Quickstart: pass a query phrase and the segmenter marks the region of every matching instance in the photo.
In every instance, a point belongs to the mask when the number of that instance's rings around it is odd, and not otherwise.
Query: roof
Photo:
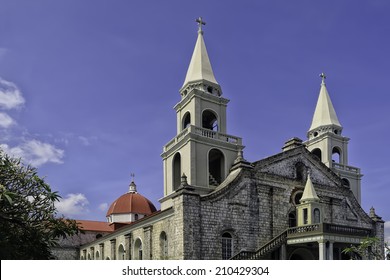
[[[311,179],[310,174],[308,174],[308,176],[307,181],[305,186],[304,191],[300,200],[301,203],[310,202],[316,202],[320,201],[319,197],[317,195],[312,182]]]
[[[110,207],[107,212],[106,216],[109,216],[113,214],[117,214],[134,213],[138,214],[149,215],[156,211],[156,209],[152,202],[140,194],[136,192],[128,192],[120,197],[112,203]]]
[[[107,222],[98,221],[80,220],[76,220],[78,226],[80,230],[88,231],[105,232],[112,232],[113,230],[109,225],[109,223]]]
[[[339,121],[332,103],[324,81],[324,79],[321,84],[320,92],[313,117],[311,125],[309,131],[318,128],[322,126],[333,125],[340,127],[342,126]]]
[[[204,41],[203,36],[203,31],[198,31],[198,36],[190,63],[187,72],[185,80],[183,84],[183,87],[190,82],[205,80],[213,83],[218,85],[218,84],[214,76],[213,72],[207,51]]]

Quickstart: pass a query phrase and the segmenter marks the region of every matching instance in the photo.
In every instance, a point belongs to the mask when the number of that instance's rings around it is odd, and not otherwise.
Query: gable
[[[299,147],[275,155],[271,157],[258,161],[254,163],[256,172],[270,174],[294,180],[306,182],[307,176],[307,172],[309,172],[313,183],[323,185],[334,186],[332,187],[342,186],[341,178],[336,175],[333,171],[326,166],[304,147]]]

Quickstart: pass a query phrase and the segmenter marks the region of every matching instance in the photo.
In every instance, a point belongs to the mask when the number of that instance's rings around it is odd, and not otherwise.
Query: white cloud
[[[29,140],[18,146],[14,147],[10,147],[6,144],[0,144],[1,148],[8,154],[14,157],[18,158],[22,158],[22,161],[33,166],[38,167],[48,162],[60,164],[63,163],[64,151],[48,143],[44,143],[38,140]]]
[[[108,209],[108,203],[102,203],[98,206],[99,210],[104,211]]]
[[[66,198],[61,198],[57,203],[56,201],[55,205],[59,213],[65,215],[63,216],[76,215],[82,214],[89,211],[87,207],[89,203],[87,199],[84,194],[78,193],[75,194],[71,193],[66,196]]]
[[[5,80],[0,77],[0,107],[6,109],[11,109],[19,107],[24,104],[25,101],[19,88],[13,83]]]
[[[7,128],[14,124],[15,124],[15,122],[8,114],[1,112],[0,113],[0,127]]]

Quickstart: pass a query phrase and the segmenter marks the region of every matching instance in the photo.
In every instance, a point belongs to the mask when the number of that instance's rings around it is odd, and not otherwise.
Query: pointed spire
[[[300,200],[300,203],[311,202],[319,202],[320,200],[318,196],[317,195],[312,182],[311,179],[309,172],[308,175],[306,183],[302,197]]]
[[[199,81],[205,80],[218,85],[218,84],[214,76],[213,72],[207,51],[206,47],[204,42],[203,35],[202,25],[206,24],[200,16],[196,21],[198,24],[198,36],[190,63],[187,72],[185,80],[182,89],[190,82]]]
[[[320,91],[319,96],[314,114],[311,125],[309,131],[324,126],[332,125],[336,126],[341,127],[341,125],[339,121],[332,103],[327,90],[325,82],[326,77],[324,73],[321,73],[320,76],[322,79]]]

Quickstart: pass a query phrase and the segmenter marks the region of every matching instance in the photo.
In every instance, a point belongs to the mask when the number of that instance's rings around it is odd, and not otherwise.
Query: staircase
[[[215,178],[213,177],[211,173],[209,173],[209,185],[212,186],[218,186],[219,184]]]
[[[280,234],[271,240],[261,247],[256,251],[242,251],[237,254],[230,259],[234,260],[258,260],[263,258],[277,249],[281,246],[286,243],[287,239],[287,229]]]

